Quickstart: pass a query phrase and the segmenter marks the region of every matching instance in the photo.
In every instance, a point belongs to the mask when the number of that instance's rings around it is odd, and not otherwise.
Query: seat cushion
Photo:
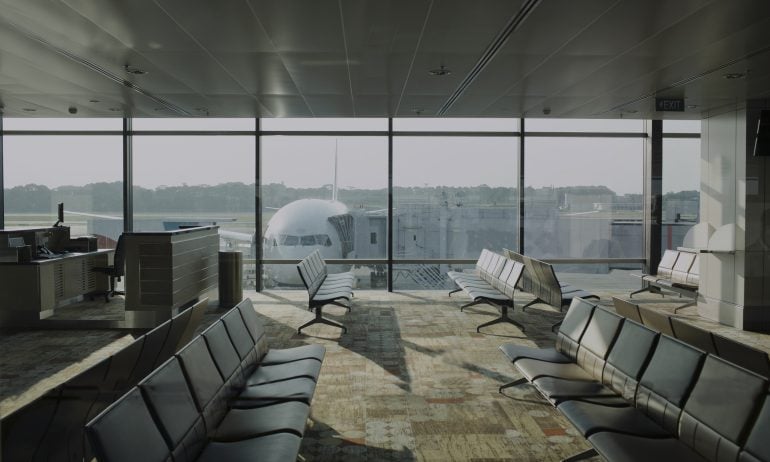
[[[322,362],[325,355],[325,347],[318,344],[304,345],[292,348],[282,349],[270,349],[260,362],[261,365],[271,365],[291,362],[306,359],[314,359]]]
[[[567,400],[558,405],[558,409],[565,415],[581,434],[587,437],[597,432],[610,431],[652,438],[672,437],[672,435],[649,418],[643,413],[634,407],[629,406],[625,407],[609,406],[573,400]]]
[[[231,409],[217,427],[211,436],[212,441],[237,441],[272,433],[281,432],[290,432],[303,437],[310,408],[306,403],[292,401],[255,408],[243,409]]]
[[[251,386],[246,387],[231,404],[231,407],[253,407],[283,401],[295,400],[310,404],[317,383],[312,379],[304,377],[282,381]]]
[[[558,403],[567,399],[577,399],[587,397],[612,397],[617,396],[612,390],[604,386],[599,382],[567,380],[555,377],[541,377],[532,382],[542,395],[554,403]]]
[[[530,381],[540,377],[559,377],[564,379],[590,381],[595,380],[586,371],[576,364],[572,363],[566,364],[541,361],[532,359],[524,358],[514,363],[524,376]]]
[[[251,374],[247,380],[247,385],[250,386],[273,382],[281,381],[294,378],[305,377],[316,380],[320,373],[321,363],[314,359],[305,359],[286,363],[260,366]]]
[[[272,462],[295,462],[298,454],[301,441],[299,436],[288,433],[278,433],[272,435],[268,435],[236,442],[211,442],[204,449],[197,461],[202,462],[215,462],[230,461],[234,462],[247,461]]]
[[[513,362],[526,358],[555,363],[568,363],[573,362],[573,360],[559,352],[554,347],[544,348],[538,348],[508,343],[500,346],[500,350]]]
[[[706,460],[677,440],[672,438],[654,439],[609,432],[599,432],[588,438],[599,454],[609,461],[676,462],[705,462]]]

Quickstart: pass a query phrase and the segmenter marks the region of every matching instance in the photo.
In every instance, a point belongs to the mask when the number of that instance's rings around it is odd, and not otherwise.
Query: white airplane
[[[317,248],[325,259],[344,259],[353,249],[353,218],[346,205],[336,200],[310,199],[300,199],[281,207],[268,222],[263,241],[263,259],[287,259],[298,260],[305,257]],[[266,272],[267,278],[272,284],[286,286],[301,286],[302,282],[294,264],[289,265],[270,265]]]

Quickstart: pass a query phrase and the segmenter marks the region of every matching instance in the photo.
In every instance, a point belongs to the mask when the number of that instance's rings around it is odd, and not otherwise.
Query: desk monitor
[[[64,206],[63,201],[62,203],[58,203],[57,210],[57,219],[56,223],[52,226],[56,227],[61,225],[60,224],[64,222]]]

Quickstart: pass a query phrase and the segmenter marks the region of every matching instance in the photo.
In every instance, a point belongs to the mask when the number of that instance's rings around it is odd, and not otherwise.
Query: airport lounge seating
[[[353,286],[355,278],[348,272],[344,273],[328,274],[327,266],[321,257],[320,252],[316,250],[296,265],[302,281],[308,291],[308,308],[315,311],[315,318],[309,321],[298,328],[298,333],[308,326],[319,323],[341,328],[344,334],[347,330],[345,326],[335,321],[323,317],[322,310],[325,305],[335,305],[346,308],[350,312],[350,306],[340,302],[345,299],[349,302],[353,295]]]
[[[535,304],[544,303],[556,308],[560,311],[567,306],[576,298],[600,300],[600,297],[584,290],[559,281],[552,265],[536,259],[505,249],[506,257],[523,262],[528,275],[524,277],[529,281],[524,284],[529,286],[528,292],[536,297],[521,308],[523,310]],[[552,327],[557,328],[559,322]],[[521,288],[525,290],[523,284]]]
[[[151,460],[215,461],[224,460],[295,461],[297,457],[325,349],[319,345],[309,345],[283,350],[269,350],[264,329],[248,300],[236,306],[119,400],[87,424],[86,431],[100,462]]]
[[[577,302],[569,309],[565,322],[571,329],[586,324],[583,333],[572,332],[581,338],[574,354],[563,354],[563,358],[550,358],[551,354],[528,353],[521,346],[515,365],[525,376],[514,384],[529,382],[562,413],[591,444],[594,448],[564,460],[579,460],[598,454],[610,461],[682,460],[703,461],[737,460],[740,453],[741,461],[768,460],[766,451],[756,435],[768,427],[766,398],[768,383],[766,378],[666,335],[660,334],[599,307],[591,308]],[[606,346],[608,354],[603,365],[599,356]]]
[[[500,308],[501,316],[477,326],[477,333],[484,327],[504,322],[510,323],[515,325],[524,331],[524,326],[508,316],[508,309],[515,307],[514,295],[519,280],[523,272],[524,266],[520,263],[485,249],[480,258],[480,265],[476,274],[465,278],[464,273],[451,273],[450,277],[459,288],[449,294],[462,290],[469,296],[472,301],[462,306],[461,311],[468,307],[481,304],[487,304]]]
[[[674,312],[696,304],[697,300],[699,281],[699,254],[684,248],[677,250],[666,250],[660,261],[655,275],[643,274],[631,274],[642,279],[646,286],[629,294],[629,298],[646,291],[663,294],[662,290],[666,290],[691,299],[692,300],[675,308]]]
[[[166,361],[191,339],[185,337],[185,331],[196,329],[200,323],[200,314],[208,306],[208,299],[204,299],[195,305],[181,312],[112,354],[46,393],[41,397],[5,416],[0,423],[0,460],[7,461],[46,460],[91,460],[93,455],[83,430],[85,424],[143,379],[158,365]]]

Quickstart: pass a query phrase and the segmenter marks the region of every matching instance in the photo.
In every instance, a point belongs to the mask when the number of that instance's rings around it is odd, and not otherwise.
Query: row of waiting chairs
[[[689,298],[694,299],[676,308],[675,312],[683,308],[695,305],[696,303],[700,278],[699,265],[699,253],[682,248],[678,250],[666,250],[661,258],[655,274],[631,274],[640,278],[648,285],[630,293],[629,298],[636,294],[648,291],[661,293],[661,288]]]
[[[335,305],[346,308],[350,312],[350,306],[342,303],[342,299],[349,302],[353,295],[353,286],[356,279],[351,272],[329,274],[326,264],[321,255],[319,250],[315,250],[296,265],[301,279],[308,293],[308,309],[315,310],[315,317],[298,328],[298,334],[306,327],[318,323],[334,326],[342,329],[343,333],[347,331],[346,326],[323,317],[322,308],[327,305]]]
[[[700,328],[678,317],[670,315],[664,311],[639,305],[617,298],[613,298],[615,310],[620,314],[664,334],[671,336],[686,342],[708,353],[716,355],[766,377],[770,377],[770,358],[766,352],[729,338]]]
[[[83,428],[86,423],[149,374],[153,369],[167,360],[192,338],[200,323],[208,304],[208,299],[204,299],[148,332],[140,336],[130,344],[46,393],[41,397],[4,417],[0,423],[1,460],[8,462],[38,460],[71,462],[91,460],[93,453],[84,436]]]
[[[767,379],[750,371],[583,300],[575,298],[558,333],[555,347],[542,349],[510,344],[501,345],[501,349],[525,377],[500,388],[529,382],[563,414],[592,445],[593,449],[569,458],[576,460],[599,454],[609,461],[648,461],[652,460],[701,461],[770,461],[770,445],[765,441],[770,428],[770,399]]]
[[[476,273],[450,271],[446,274],[459,288],[449,292],[449,295],[463,290],[473,301],[462,306],[459,310],[479,304],[486,304],[501,308],[501,316],[477,326],[477,332],[484,327],[504,322],[510,323],[515,325],[524,331],[524,326],[508,316],[508,308],[514,309],[514,294],[524,269],[524,265],[484,248],[478,261]]]
[[[87,424],[86,430],[99,462],[173,461],[262,461],[291,462],[297,459],[325,350],[322,345],[308,345],[282,350],[269,350],[264,328],[256,313],[250,300],[246,299],[234,307],[115,403]]]

